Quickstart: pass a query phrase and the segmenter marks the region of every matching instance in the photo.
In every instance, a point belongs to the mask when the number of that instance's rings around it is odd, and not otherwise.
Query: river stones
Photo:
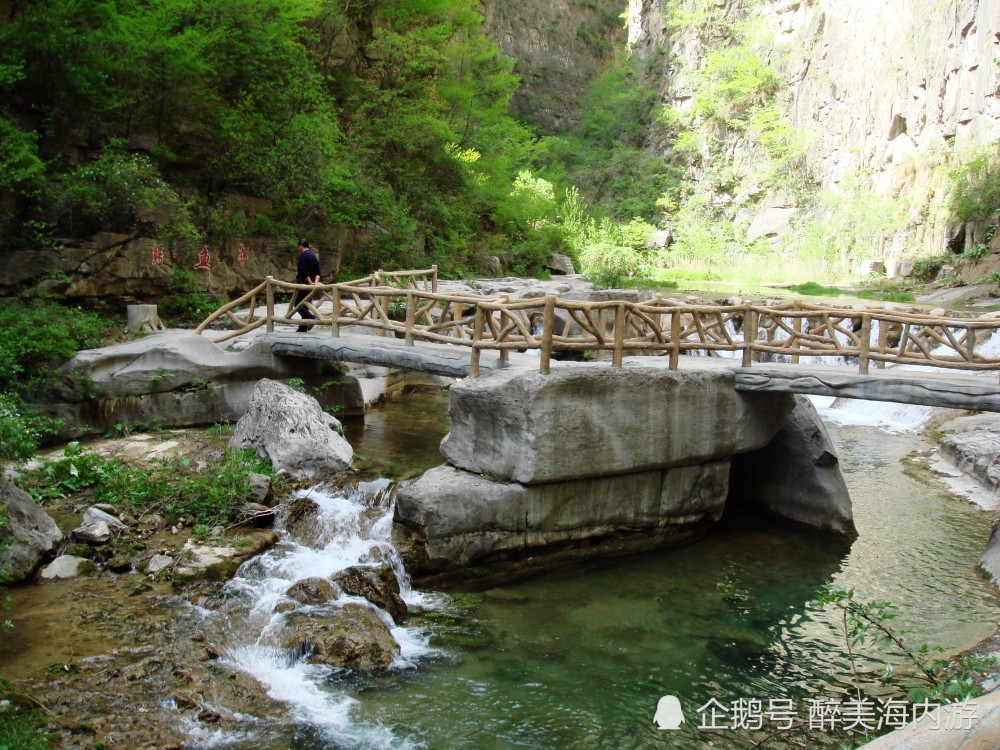
[[[361,567],[357,566],[346,569],[335,576],[333,580],[345,594],[362,597],[389,613],[397,624],[402,623],[407,614],[407,607],[400,595],[400,586],[395,572],[391,566],[384,565],[377,568]]]
[[[348,603],[322,612],[294,613],[288,615],[285,628],[276,636],[279,647],[301,651],[309,662],[364,672],[369,672],[387,669],[399,655],[400,649],[388,626],[374,609],[361,604]]]
[[[299,581],[292,585],[286,592],[286,596],[306,605],[323,604],[338,598],[339,594],[333,583],[327,579],[318,577],[311,577]]]

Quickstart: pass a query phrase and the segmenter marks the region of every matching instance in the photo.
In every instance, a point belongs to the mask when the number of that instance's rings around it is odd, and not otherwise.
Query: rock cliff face
[[[948,163],[950,151],[1000,139],[1000,6],[993,0],[797,0],[713,0],[699,3],[702,13],[731,22],[752,22],[758,50],[783,79],[784,86],[778,102],[794,126],[807,135],[810,173],[825,188],[835,187],[850,176],[883,193],[904,196],[914,208],[933,206],[941,186],[934,179],[935,168]],[[694,94],[694,85],[713,40],[704,38],[705,27],[692,24],[672,31],[664,21],[664,0],[630,0],[628,13],[629,45],[647,64],[651,83],[658,87],[665,103],[683,109]],[[955,237],[947,236],[949,229],[926,216],[913,217],[918,244],[941,251]],[[773,195],[762,203],[782,204]],[[738,142],[729,147],[739,152]]]
[[[578,103],[587,85],[626,39],[620,16],[623,8],[620,0],[491,0],[482,4],[486,31],[503,52],[516,61],[515,73],[521,78],[521,85],[513,101],[515,111],[535,121],[544,129],[551,131],[571,127],[576,123]]]

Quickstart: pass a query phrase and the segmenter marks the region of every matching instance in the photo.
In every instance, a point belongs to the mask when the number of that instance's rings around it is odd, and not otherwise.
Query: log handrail
[[[346,325],[370,328],[385,336],[400,337],[410,346],[419,340],[470,347],[472,372],[477,372],[482,351],[496,351],[504,361],[511,350],[541,350],[540,371],[548,372],[550,356],[558,352],[593,352],[600,358],[610,355],[613,367],[620,367],[625,354],[668,355],[671,369],[678,366],[679,355],[732,353],[745,367],[779,354],[794,362],[806,357],[856,359],[859,373],[890,364],[914,364],[946,369],[1000,370],[1000,357],[975,352],[975,342],[987,339],[977,331],[1000,331],[1000,318],[936,316],[920,312],[865,306],[842,308],[800,302],[766,305],[684,304],[660,298],[637,303],[614,300],[594,302],[561,299],[554,295],[514,300],[467,294],[444,294],[437,292],[437,270],[378,272],[359,280],[331,284],[307,285],[268,278],[242,296],[220,307],[195,329],[200,334],[219,320],[237,326],[214,340],[219,343],[265,326],[270,333],[277,323],[299,325],[291,305],[281,314],[275,298],[301,290],[309,292],[296,308],[308,308],[316,317],[312,327],[330,327],[332,336],[339,336]]]

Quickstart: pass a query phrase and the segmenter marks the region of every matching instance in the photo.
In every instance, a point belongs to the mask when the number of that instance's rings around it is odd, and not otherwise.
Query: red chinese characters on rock
[[[210,255],[207,246],[204,246],[199,253],[198,261],[194,266],[195,269],[210,269]]]
[[[153,265],[163,265],[164,261],[164,252],[161,246],[157,244],[152,247],[151,256]]]
[[[245,266],[248,258],[248,254],[246,245],[241,243],[238,248],[237,261],[240,266]]]

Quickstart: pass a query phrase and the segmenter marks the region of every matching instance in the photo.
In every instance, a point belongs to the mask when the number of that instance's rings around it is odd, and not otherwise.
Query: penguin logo
[[[678,698],[672,695],[665,695],[659,699],[653,720],[654,724],[661,730],[677,730],[684,721],[683,711]]]

